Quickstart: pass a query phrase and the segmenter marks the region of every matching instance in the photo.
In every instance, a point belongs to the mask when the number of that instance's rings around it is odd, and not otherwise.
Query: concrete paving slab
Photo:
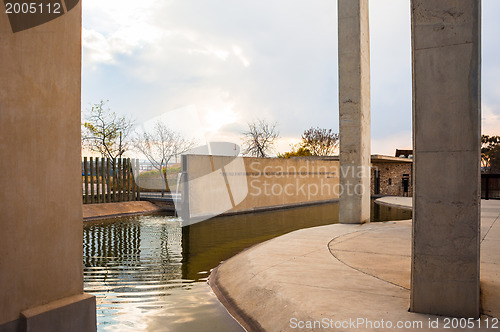
[[[500,264],[500,241],[497,239],[500,239],[500,233],[495,236],[495,233],[488,235],[486,239],[482,241],[481,246],[481,262],[493,264]],[[500,303],[500,298],[499,301]]]
[[[500,263],[498,260],[496,264],[488,263],[484,263],[482,260],[481,265],[481,300],[483,309],[483,313],[495,317],[500,318],[500,302],[499,298],[500,294]]]
[[[401,222],[373,223],[362,225],[330,225],[296,231],[258,245],[224,262],[210,277],[210,283],[218,296],[230,311],[247,330],[284,331],[308,331],[330,328],[334,330],[390,330],[388,324],[408,324],[417,330],[431,330],[445,330],[446,318],[408,312],[410,271],[411,221]],[[491,323],[492,317],[500,318],[500,252],[498,245],[500,238],[500,201],[483,204],[487,209],[487,218],[492,218],[482,246],[481,283],[482,291],[483,323],[479,329],[477,320],[473,328],[463,329],[468,331],[485,329],[485,318]],[[390,198],[385,203],[408,204],[408,199],[401,200]]]

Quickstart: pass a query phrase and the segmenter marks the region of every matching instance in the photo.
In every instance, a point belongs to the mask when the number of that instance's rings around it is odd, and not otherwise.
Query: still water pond
[[[298,229],[337,223],[338,219],[338,203],[276,211],[215,218],[188,227],[180,228],[180,219],[163,214],[112,219],[98,222],[86,222],[83,227],[84,267],[84,287],[86,292],[96,295],[98,330],[103,331],[243,331],[220,304],[206,282],[211,269],[215,268],[220,262],[255,244]],[[372,221],[381,221],[411,219],[411,211],[381,206],[372,203]]]

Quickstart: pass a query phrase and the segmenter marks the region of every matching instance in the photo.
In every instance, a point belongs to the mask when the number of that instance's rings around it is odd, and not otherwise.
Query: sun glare
[[[238,120],[238,116],[234,111],[231,106],[228,106],[224,109],[217,109],[219,110],[211,109],[207,109],[202,111],[203,115],[203,121],[205,125],[205,128],[208,134],[212,134],[216,133],[224,126],[228,124],[234,123]]]

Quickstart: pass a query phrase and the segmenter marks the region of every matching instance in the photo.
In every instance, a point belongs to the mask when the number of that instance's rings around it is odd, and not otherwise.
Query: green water
[[[268,212],[215,218],[182,229],[178,218],[162,214],[114,219],[84,224],[84,290],[97,296],[98,330],[103,331],[242,331],[242,329],[222,307],[206,283],[210,271],[222,261],[255,244],[298,229],[338,223],[338,204],[321,205]],[[411,219],[411,211],[372,204],[372,221],[379,221]]]

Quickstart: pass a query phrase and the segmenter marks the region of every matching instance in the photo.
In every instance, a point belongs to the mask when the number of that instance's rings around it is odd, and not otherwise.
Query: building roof
[[[401,157],[399,156],[408,157],[411,155],[413,155],[413,150],[411,149],[396,149],[395,157]]]
[[[402,162],[405,163],[412,163],[413,161],[413,159],[411,158],[407,158],[402,156],[400,157],[394,157],[390,156],[380,155],[374,154],[376,155],[371,155],[371,161],[372,163],[377,162],[396,163]]]

